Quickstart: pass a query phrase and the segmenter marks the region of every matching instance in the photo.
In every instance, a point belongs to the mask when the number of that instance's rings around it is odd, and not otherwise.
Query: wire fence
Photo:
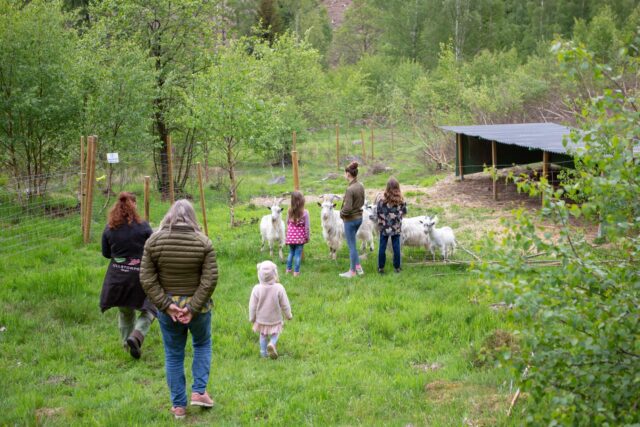
[[[0,184],[0,255],[21,253],[49,247],[56,239],[82,238],[81,198],[81,180],[86,180],[86,173],[81,173],[79,160],[75,165],[49,173],[42,173],[9,178]],[[429,160],[424,154],[424,145],[417,133],[407,130],[359,126],[341,127],[336,133],[336,127],[332,125],[307,134],[308,140],[299,144],[298,151],[316,164],[337,168],[350,159],[363,159],[366,164],[370,165],[392,159],[423,164]],[[108,212],[120,191],[130,191],[138,196],[138,207],[140,214],[144,214],[143,200],[145,175],[150,177],[149,204],[151,208],[149,220],[152,226],[157,227],[162,217],[170,205],[167,197],[163,198],[160,193],[156,167],[152,156],[145,156],[138,152],[120,152],[118,163],[107,163],[106,153],[101,153],[96,160],[93,198],[90,223],[90,241],[98,242],[105,225]],[[186,198],[193,201],[200,221],[202,221],[197,169],[195,165],[190,165],[188,170],[174,166],[175,198]],[[219,191],[207,191],[205,206],[229,204],[228,192],[223,184],[226,179],[221,168],[213,168],[203,171],[206,186],[210,183]],[[243,242],[236,240],[232,246],[243,247]],[[501,164],[496,167],[514,166]],[[464,165],[469,166],[492,166],[488,165]]]

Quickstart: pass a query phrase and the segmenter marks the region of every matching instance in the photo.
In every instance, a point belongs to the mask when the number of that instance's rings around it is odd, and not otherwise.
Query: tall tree
[[[233,43],[229,46],[221,48],[215,57],[215,61],[197,80],[196,89],[189,98],[190,107],[194,113],[194,126],[199,127],[203,130],[203,137],[208,139],[212,147],[219,153],[220,165],[228,172],[229,184],[231,226],[235,226],[234,207],[238,200],[237,191],[240,182],[237,175],[237,165],[247,151],[263,144],[268,144],[272,126],[277,122],[272,120],[273,108],[265,94],[257,83],[263,74],[259,61],[246,53],[246,47],[241,43]]]
[[[130,40],[146,51],[152,59],[156,77],[155,81],[156,95],[153,101],[154,109],[154,129],[159,140],[156,161],[160,192],[166,196],[169,188],[168,173],[167,140],[170,134],[174,134],[172,140],[186,147],[194,148],[195,129],[186,129],[179,127],[175,117],[180,114],[184,103],[183,92],[191,90],[196,75],[208,67],[208,54],[215,46],[220,29],[215,25],[223,25],[218,18],[218,10],[214,1],[204,2],[197,0],[187,0],[176,2],[169,0],[105,0],[94,5],[92,11],[92,16],[99,21],[103,20],[110,33],[111,37]],[[183,174],[189,174],[191,154],[183,157],[188,163],[181,168]],[[184,180],[179,175],[174,178],[179,187]]]
[[[46,175],[65,163],[69,155],[69,141],[76,141],[76,126],[79,122],[81,103],[79,83],[77,40],[75,33],[66,28],[67,17],[61,11],[60,2],[33,1],[25,5],[10,1],[0,1],[0,144],[2,151],[0,158],[16,177],[27,175],[28,195],[41,195],[46,189]]]

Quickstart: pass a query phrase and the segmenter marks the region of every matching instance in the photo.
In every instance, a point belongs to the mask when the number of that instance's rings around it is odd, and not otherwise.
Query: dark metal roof
[[[524,124],[509,124],[489,125],[467,126],[440,126],[440,128],[449,131],[470,136],[479,137],[486,140],[506,144],[514,145],[556,153],[563,154],[568,153],[563,143],[565,136],[571,144],[569,137],[572,128],[552,123],[526,123]]]

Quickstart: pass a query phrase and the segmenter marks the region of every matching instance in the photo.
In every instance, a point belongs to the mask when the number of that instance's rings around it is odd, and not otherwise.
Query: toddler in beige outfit
[[[270,261],[264,261],[257,265],[259,284],[255,285],[252,291],[249,304],[249,321],[253,323],[253,331],[260,333],[260,354],[263,358],[268,356],[274,359],[278,357],[276,346],[279,335],[283,328],[283,313],[287,320],[292,320],[292,314],[290,305],[285,288],[280,284],[276,265]]]

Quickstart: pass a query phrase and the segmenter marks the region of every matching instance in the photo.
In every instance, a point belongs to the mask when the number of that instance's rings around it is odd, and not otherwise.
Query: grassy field
[[[294,319],[286,324],[278,346],[281,357],[277,361],[259,359],[257,338],[248,321],[248,297],[257,280],[255,264],[269,256],[260,252],[257,219],[267,211],[249,202],[252,196],[273,196],[288,190],[291,184],[269,186],[265,181],[282,171],[256,163],[245,163],[242,170],[241,204],[236,213],[243,224],[231,230],[222,193],[207,189],[209,232],[218,254],[220,281],[214,294],[213,355],[209,392],[217,403],[212,410],[188,409],[187,425],[435,425],[518,425],[518,418],[505,418],[512,390],[510,372],[492,365],[477,367],[472,356],[495,330],[514,328],[507,314],[491,311],[488,300],[478,288],[478,277],[458,265],[421,265],[423,253],[410,249],[404,252],[404,271],[400,274],[377,275],[375,253],[364,259],[365,276],[348,281],[337,276],[349,266],[345,247],[334,262],[329,260],[326,244],[322,241],[318,206],[309,204],[312,221],[312,242],[306,246],[301,277],[284,276],[284,265],[280,265],[281,279],[292,303]],[[75,234],[46,241],[40,248],[5,255],[0,262],[0,379],[0,425],[173,425],[164,372],[163,353],[159,328],[155,323],[143,347],[142,360],[134,361],[119,345],[115,310],[100,314],[98,299],[107,260],[100,257],[98,239],[103,224],[96,220],[93,243],[85,246]],[[304,143],[302,182],[306,193],[343,192],[345,183],[341,178],[322,180],[337,168],[326,165],[329,145],[328,141]],[[381,145],[380,153],[403,183],[428,185],[439,179],[416,160],[410,145],[392,154],[389,146]],[[367,188],[382,187],[389,174],[367,175],[364,167],[363,179]],[[154,201],[151,220],[156,226],[168,205]],[[55,219],[78,231],[77,218]],[[430,212],[426,206],[409,206],[413,214]]]

